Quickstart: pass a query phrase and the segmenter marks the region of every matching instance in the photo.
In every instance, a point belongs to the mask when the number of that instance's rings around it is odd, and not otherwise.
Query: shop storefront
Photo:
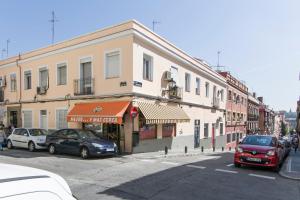
[[[117,144],[120,151],[124,150],[125,143],[124,120],[124,115],[130,104],[130,101],[116,101],[114,102],[100,102],[80,103],[76,104],[73,108],[69,113],[67,117],[67,122],[75,122],[81,124],[80,128],[86,129],[90,129],[95,131],[97,135],[104,139],[113,141]]]

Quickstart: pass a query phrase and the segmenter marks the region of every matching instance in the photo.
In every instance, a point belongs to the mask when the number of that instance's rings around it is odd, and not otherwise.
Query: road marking
[[[256,174],[249,174],[249,176],[257,177],[262,178],[274,180],[277,178],[269,176],[268,176]]]
[[[175,165],[179,165],[179,163],[171,162],[163,161],[165,162],[161,162],[162,164]]]
[[[232,162],[231,164],[225,165],[228,167],[230,167],[234,165]]]
[[[191,168],[204,169],[207,167],[202,166],[190,165],[184,165]]]
[[[235,171],[227,170],[219,169],[215,169],[215,171],[228,173],[232,173],[235,174],[239,172]]]
[[[151,163],[155,162],[155,160],[143,159],[140,161],[145,162],[153,162]]]
[[[289,158],[287,166],[287,171],[290,172],[291,172],[291,162],[292,164],[291,160],[292,162],[291,158]]]

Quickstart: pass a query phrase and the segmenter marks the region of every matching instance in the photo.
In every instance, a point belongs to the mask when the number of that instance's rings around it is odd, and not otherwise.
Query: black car
[[[47,136],[46,140],[46,144],[48,148],[50,154],[61,153],[71,154],[76,155],[80,155],[84,159],[92,156],[111,155],[116,155],[118,150],[117,146],[114,142],[102,139],[96,136],[93,131],[89,130],[75,129],[61,129]]]

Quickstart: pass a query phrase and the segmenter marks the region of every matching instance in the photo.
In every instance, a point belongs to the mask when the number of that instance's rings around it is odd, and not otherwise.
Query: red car
[[[276,171],[280,169],[281,164],[283,160],[283,148],[279,143],[276,137],[265,135],[252,135],[244,138],[242,142],[237,146],[236,151],[234,157],[234,163],[235,167],[240,167],[241,165],[254,166],[258,166],[269,167]]]

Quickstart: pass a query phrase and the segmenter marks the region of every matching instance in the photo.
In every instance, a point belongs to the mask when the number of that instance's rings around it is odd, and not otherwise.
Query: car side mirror
[[[242,140],[241,142],[240,140],[238,144],[242,144]]]

